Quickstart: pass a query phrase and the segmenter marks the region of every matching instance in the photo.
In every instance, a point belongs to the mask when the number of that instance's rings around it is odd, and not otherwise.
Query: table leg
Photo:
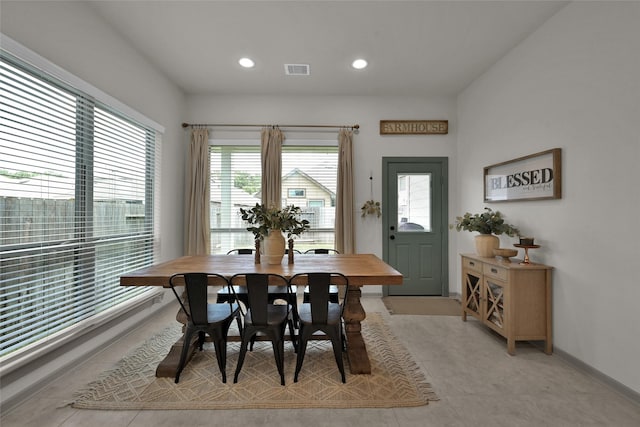
[[[174,378],[176,374],[178,367],[184,342],[184,334],[172,346],[167,355],[158,365],[156,369],[156,377],[167,377]],[[194,334],[194,338],[190,344],[190,348],[185,365],[189,362],[194,353],[198,348],[198,334]],[[188,320],[181,308],[176,315],[176,320],[183,325],[183,333],[184,331],[184,326]],[[185,295],[183,293],[182,298],[184,303],[186,303]]]
[[[361,321],[366,318],[366,314],[360,300],[361,294],[361,287],[349,286],[349,291],[347,292],[343,316],[345,323],[345,331],[347,343],[347,350],[351,374],[371,374],[371,367],[366,348],[361,332]]]
[[[173,344],[168,354],[158,365],[156,369],[156,377],[167,377],[174,378],[177,371],[183,346],[183,336]],[[198,348],[198,337],[196,333],[195,336],[191,344],[186,363],[188,363],[195,352]]]

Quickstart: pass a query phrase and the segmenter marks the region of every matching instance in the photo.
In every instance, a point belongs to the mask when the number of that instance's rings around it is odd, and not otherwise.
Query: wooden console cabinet
[[[462,320],[466,321],[468,314],[476,317],[487,326],[507,339],[508,354],[515,355],[515,341],[524,341],[545,340],[545,354],[552,354],[551,291],[551,277],[552,267],[540,264],[520,264],[520,259],[507,262],[497,258],[486,258],[471,254],[462,254]]]

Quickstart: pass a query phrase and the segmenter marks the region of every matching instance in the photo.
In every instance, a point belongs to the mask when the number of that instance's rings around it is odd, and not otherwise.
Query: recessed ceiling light
[[[353,61],[352,66],[353,68],[358,69],[362,69],[366,68],[368,64],[366,60],[362,59],[357,59]]]
[[[255,66],[255,62],[249,58],[243,57],[245,58],[242,58],[238,61],[241,66],[245,68],[251,68]]]

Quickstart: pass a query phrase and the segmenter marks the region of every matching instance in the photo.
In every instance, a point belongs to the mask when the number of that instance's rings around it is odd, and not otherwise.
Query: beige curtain
[[[284,140],[284,136],[281,130],[275,126],[271,128],[263,128],[261,132],[261,154],[262,176],[261,193],[262,191],[262,203],[269,207],[281,207],[281,171],[282,167],[281,162],[282,144]]]
[[[205,255],[210,253],[210,177],[210,163],[208,139],[208,129],[197,128],[192,130],[190,143],[188,149],[186,170],[185,227],[185,255]]]
[[[339,149],[336,203],[335,222],[335,247],[340,253],[347,254],[351,254],[355,252],[355,220],[354,197],[353,164],[353,151],[352,147],[353,133],[351,130],[341,129],[338,135],[338,143]]]

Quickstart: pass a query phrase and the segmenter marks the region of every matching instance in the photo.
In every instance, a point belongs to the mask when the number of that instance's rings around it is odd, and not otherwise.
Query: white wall
[[[455,100],[450,98],[438,98],[326,96],[275,97],[259,96],[200,96],[188,96],[186,112],[187,121],[191,123],[302,124],[360,125],[359,132],[354,135],[354,158],[356,225],[356,252],[361,253],[373,253],[382,258],[382,219],[360,217],[360,208],[365,201],[371,199],[371,186],[369,177],[373,176],[373,198],[381,202],[382,188],[382,157],[403,156],[422,156],[449,157],[449,182],[453,181],[456,172],[454,159],[456,138],[456,119]],[[440,119],[449,120],[449,135],[379,135],[379,121],[386,119]],[[285,131],[285,138],[337,138],[337,130],[327,133],[291,131]],[[259,127],[254,132],[246,133],[213,129],[210,136],[216,138],[245,138],[252,135],[259,140]],[[381,293],[381,287],[363,287],[363,293]],[[451,255],[449,276],[454,277],[456,257]],[[450,283],[454,292],[457,283]]]
[[[640,155],[640,3],[577,2],[563,9],[472,84],[458,97],[458,189],[457,200],[458,214],[482,210],[482,171],[484,166],[556,147],[562,148],[562,200],[492,203],[490,207],[502,211],[509,221],[535,237],[541,248],[530,251],[531,260],[554,266],[553,327],[555,346],[635,391],[640,393],[640,342],[638,338],[640,289],[637,268],[639,234],[637,220],[640,207],[640,193],[636,178]],[[472,233],[455,233],[459,251],[473,251]],[[513,239],[502,238],[502,246],[511,246]]]
[[[25,2],[1,1],[0,31],[14,40],[60,67],[82,79],[166,128],[162,138],[161,219],[161,259],[166,260],[182,255],[183,215],[182,209],[184,149],[180,124],[185,99],[181,91],[163,75],[158,72],[145,58],[98,16],[90,5],[79,2]]]

